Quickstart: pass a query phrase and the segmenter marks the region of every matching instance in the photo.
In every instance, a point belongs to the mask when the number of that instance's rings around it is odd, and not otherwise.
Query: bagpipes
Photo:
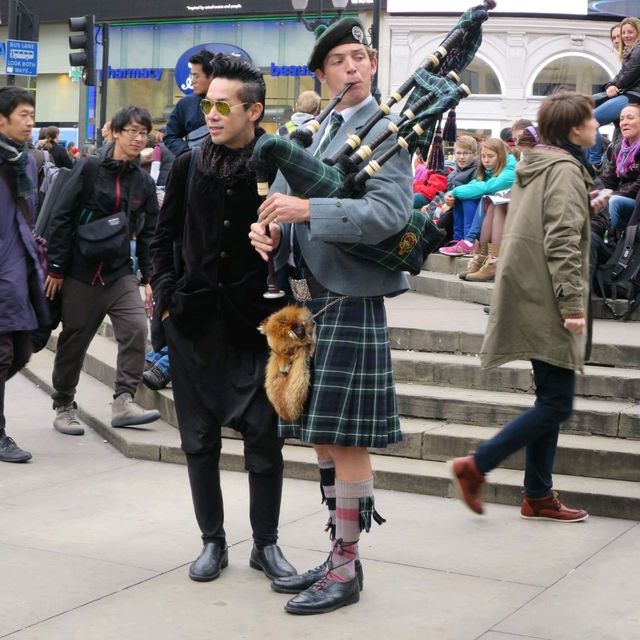
[[[322,160],[307,153],[304,148],[310,145],[313,135],[349,88],[335,97],[319,117],[298,130],[288,139],[272,135],[263,135],[255,145],[252,161],[256,170],[259,194],[266,195],[269,187],[267,177],[274,168],[281,171],[294,195],[304,198],[318,197],[357,198],[363,194],[365,182],[379,172],[387,161],[403,149],[412,154],[417,147],[427,147],[431,144],[436,126],[444,112],[454,107],[471,92],[460,80],[459,75],[473,59],[482,41],[482,24],[488,17],[488,11],[496,6],[495,0],[484,0],[482,4],[466,11],[433,54],[427,60],[379,109],[359,131],[358,135],[352,134],[336,154]],[[407,224],[402,230],[378,244],[335,243],[347,252],[378,263],[393,271],[407,271],[414,275],[420,272],[426,258],[442,242],[442,232],[420,211],[412,210]],[[363,144],[364,137],[406,96],[407,100],[398,122],[389,122],[387,129],[368,145]],[[374,158],[374,151],[392,135],[397,135],[396,143]],[[274,280],[272,266],[270,280]]]
[[[358,197],[362,195],[366,181],[380,171],[385,163],[402,149],[412,153],[418,147],[427,147],[431,144],[436,126],[445,111],[453,108],[471,92],[460,81],[459,75],[473,59],[482,39],[482,24],[496,5],[495,0],[486,0],[481,4],[466,11],[438,48],[427,60],[379,109],[357,134],[352,134],[335,156],[321,160],[305,152],[322,123],[351,87],[346,86],[317,118],[296,131],[289,139],[266,134],[260,137],[255,146],[252,161],[256,172],[259,196],[266,198],[269,188],[268,177],[276,168],[282,172],[293,194],[300,197]],[[284,420],[295,421],[302,412],[308,395],[310,380],[309,362],[315,348],[315,318],[306,307],[288,306],[268,317],[258,329],[266,335],[271,352],[265,375],[265,390],[276,411]],[[391,270],[419,273],[427,257],[442,241],[443,234],[422,211],[412,210],[409,221],[400,232],[374,246],[354,243],[337,243],[347,252],[378,263]],[[392,107],[408,96],[407,102],[397,122],[389,122],[387,127],[371,144],[363,145],[363,138],[390,112]],[[273,257],[269,257],[268,298],[284,295],[276,285]],[[375,151],[389,138],[396,135],[396,142],[374,158]],[[339,303],[342,297],[327,305]]]

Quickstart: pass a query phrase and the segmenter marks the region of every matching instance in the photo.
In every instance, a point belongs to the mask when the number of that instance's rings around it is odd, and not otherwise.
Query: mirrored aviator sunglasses
[[[229,116],[232,108],[249,104],[248,102],[244,102],[232,105],[227,101],[223,100],[210,100],[207,98],[203,98],[200,104],[203,115],[208,116],[214,106],[219,115],[225,117]]]

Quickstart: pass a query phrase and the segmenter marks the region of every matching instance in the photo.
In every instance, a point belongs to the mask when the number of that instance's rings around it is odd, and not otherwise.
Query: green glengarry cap
[[[369,44],[365,35],[365,31],[360,21],[355,18],[343,18],[327,28],[323,28],[319,27],[315,32],[317,40],[310,56],[307,66],[311,72],[322,67],[326,55],[335,47],[345,44],[361,44],[368,46]]]

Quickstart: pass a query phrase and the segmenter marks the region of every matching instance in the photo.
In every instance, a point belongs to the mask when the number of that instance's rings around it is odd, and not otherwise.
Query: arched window
[[[608,71],[599,63],[591,57],[569,54],[555,57],[546,62],[534,78],[531,88],[530,95],[537,96],[547,96],[558,90],[569,90],[587,94],[594,94],[602,91],[602,85],[612,79]]]
[[[500,95],[502,93],[500,82],[496,74],[489,64],[476,55],[465,71],[461,74],[461,81],[469,87],[473,95],[482,94]]]

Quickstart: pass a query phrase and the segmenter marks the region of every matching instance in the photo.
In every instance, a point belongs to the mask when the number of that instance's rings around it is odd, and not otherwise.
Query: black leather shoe
[[[260,550],[254,545],[252,549],[249,563],[252,568],[263,571],[268,578],[272,580],[290,576],[295,576],[297,572],[295,568],[287,561],[277,544],[266,545]]]
[[[279,578],[275,579],[271,584],[271,588],[278,593],[299,593],[310,587],[325,576],[328,570],[329,558],[324,563],[313,569],[307,571],[303,574]],[[355,564],[356,575],[360,591],[363,591],[363,571],[361,562],[356,559]]]
[[[300,615],[310,615],[329,612],[358,602],[360,598],[360,590],[357,577],[345,583],[338,582],[326,576],[312,586],[296,596],[287,603],[284,608],[289,613]]]
[[[228,564],[228,548],[217,543],[210,542],[205,544],[198,558],[190,565],[189,572],[189,576],[192,580],[201,582],[212,581],[219,577],[220,573]]]
[[[32,458],[32,454],[25,450],[20,449],[13,439],[10,437],[5,435],[0,438],[0,461],[17,463],[22,462],[26,462]]]

